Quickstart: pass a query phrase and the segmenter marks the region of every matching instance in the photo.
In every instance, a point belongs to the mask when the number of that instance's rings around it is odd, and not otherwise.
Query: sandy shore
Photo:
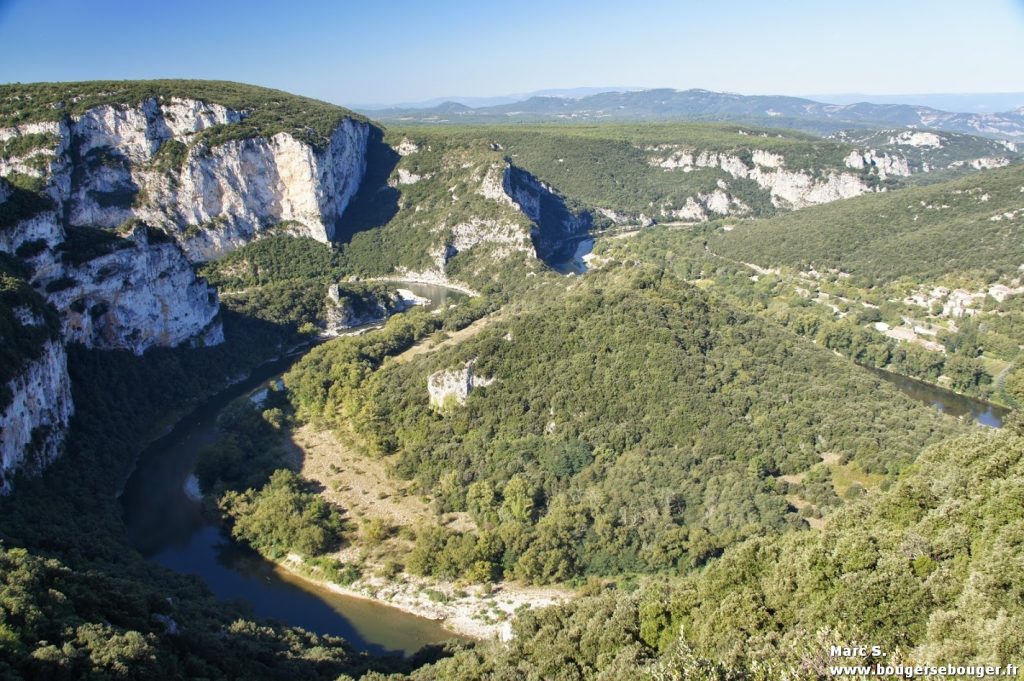
[[[364,577],[347,586],[312,577],[302,567],[302,558],[294,553],[278,564],[289,572],[343,596],[373,600],[408,613],[440,622],[453,633],[482,640],[510,640],[512,636],[511,622],[516,613],[524,609],[536,609],[564,602],[573,596],[569,591],[552,587],[533,587],[510,583],[457,587],[453,584],[416,577],[404,573],[392,580],[376,577]]]
[[[365,282],[381,282],[400,283],[405,282],[432,285],[460,292],[472,297],[476,297],[480,295],[478,291],[458,283],[455,283],[439,277],[430,273],[424,273],[408,272],[410,273],[397,274],[392,276],[374,277],[370,277],[359,280]]]

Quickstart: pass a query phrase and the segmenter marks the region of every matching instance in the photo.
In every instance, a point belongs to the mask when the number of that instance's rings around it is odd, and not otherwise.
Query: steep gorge
[[[93,92],[50,104],[50,111],[4,117],[11,125],[0,127],[0,252],[12,263],[8,275],[22,290],[28,284],[58,311],[59,335],[26,349],[14,362],[5,387],[2,422],[3,439],[0,492],[10,491],[10,473],[30,458],[35,471],[57,456],[73,408],[63,343],[78,343],[96,349],[126,349],[140,355],[153,346],[215,345],[224,341],[217,291],[196,275],[192,264],[218,257],[265,234],[287,233],[329,242],[365,171],[369,123],[343,115],[328,136],[318,144],[284,130],[263,135],[236,129],[257,111],[187,97],[150,95],[135,103],[125,98],[52,117],[52,107],[62,108]],[[10,306],[12,334],[22,334],[33,321]],[[11,95],[15,101],[32,100],[32,95]]]

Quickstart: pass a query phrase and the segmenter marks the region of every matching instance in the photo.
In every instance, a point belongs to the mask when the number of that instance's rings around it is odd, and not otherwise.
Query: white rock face
[[[40,357],[29,364],[27,368],[7,385],[14,397],[0,416],[0,495],[11,492],[11,475],[15,469],[26,466],[35,471],[42,469],[59,455],[69,420],[74,411],[67,368],[67,357],[62,343],[52,340],[45,343]]]
[[[1002,157],[985,157],[983,158],[975,159],[970,162],[971,167],[977,170],[981,170],[998,168],[1006,166],[1010,164],[1009,159]]]
[[[20,222],[15,229],[0,231],[0,252],[14,254],[20,246],[28,242],[41,240],[53,247],[64,241],[64,231],[58,222],[57,217],[52,211],[47,211],[27,220]]]
[[[476,360],[470,360],[461,368],[436,372],[428,377],[428,393],[431,406],[438,409],[446,408],[452,399],[459,405],[465,404],[467,397],[473,389],[492,385],[496,379],[492,377],[483,377],[475,375],[473,368]]]
[[[47,294],[48,299],[61,312],[64,336],[68,342],[78,342],[92,348],[109,349],[128,349],[139,355],[152,346],[174,347],[193,340],[204,345],[214,345],[223,342],[223,331],[218,318],[219,306],[216,291],[195,276],[193,269],[174,242],[149,243],[143,230],[137,229],[126,243],[126,247],[76,266],[65,266],[59,275],[75,281],[74,285]]]
[[[370,126],[346,119],[334,133],[327,148],[321,152],[285,133],[280,133],[268,139],[256,138],[229,142],[210,149],[193,147],[175,182],[160,175],[143,185],[152,200],[151,207],[132,212],[155,224],[179,230],[181,225],[192,225],[183,236],[183,246],[192,261],[201,261],[218,257],[251,240],[267,228],[280,223],[293,223],[288,231],[327,243],[334,239],[335,225],[358,189],[365,170],[365,153]]]
[[[408,185],[415,184],[425,178],[424,176],[404,169],[398,169],[397,174],[397,178],[396,185]]]
[[[905,157],[884,153],[880,154],[873,150],[865,151],[852,151],[844,160],[846,166],[858,170],[873,167],[877,168],[878,174],[881,179],[891,176],[909,176],[912,172]]]
[[[871,191],[870,187],[856,175],[832,171],[822,176],[817,176],[806,170],[789,170],[785,168],[785,159],[780,155],[761,150],[751,153],[751,168],[737,155],[707,151],[697,154],[692,150],[670,145],[660,145],[647,149],[652,152],[647,161],[650,165],[670,171],[678,170],[689,172],[697,168],[714,168],[722,170],[737,179],[750,179],[771,193],[773,204],[779,207],[799,208],[851,197]],[[727,213],[721,213],[715,208],[726,208],[721,197],[711,195],[706,197],[696,196],[682,208],[667,213],[680,219],[701,220],[708,218],[708,210],[720,214],[742,213],[742,208],[731,200]],[[901,167],[898,163],[890,166],[897,170]]]
[[[176,138],[184,138],[214,125],[222,125],[240,122],[243,117],[243,113],[229,109],[219,104],[190,99],[173,98],[161,106],[161,112],[164,123],[172,136]]]
[[[62,209],[66,203],[69,224],[113,228],[132,218],[140,218],[177,236],[191,260],[200,261],[223,255],[275,225],[286,222],[289,233],[310,236],[326,243],[334,238],[335,225],[360,185],[365,169],[365,153],[370,125],[345,118],[321,151],[283,132],[268,138],[236,140],[210,148],[193,145],[180,171],[157,170],[151,162],[159,149],[171,139],[187,145],[197,133],[211,126],[240,123],[245,113],[197,100],[175,98],[161,103],[152,98],[136,106],[98,106],[67,122],[28,125],[0,130],[0,140],[37,131],[59,136],[48,191]],[[0,173],[23,171],[24,159],[15,159],[10,168],[0,167]]]
[[[940,148],[944,145],[942,139],[937,133],[908,130],[889,137],[889,144],[903,145],[915,147]]]
[[[479,193],[486,198],[511,207],[515,207],[512,197],[507,192],[505,187],[506,183],[507,166],[493,165],[487,170],[481,183]]]
[[[59,134],[61,130],[61,126],[58,122],[52,121],[29,123],[17,126],[6,128],[0,128],[0,143],[19,136],[33,134]]]
[[[395,149],[400,156],[407,156],[415,153],[419,151],[419,146],[407,138],[404,138]]]

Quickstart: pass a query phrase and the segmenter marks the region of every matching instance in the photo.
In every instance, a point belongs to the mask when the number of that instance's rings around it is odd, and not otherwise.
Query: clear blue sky
[[[0,82],[171,77],[229,79],[274,87],[343,104],[390,103],[450,95],[477,96],[581,86],[699,87],[752,94],[984,92],[1024,91],[1024,0],[805,0],[564,0],[435,0],[229,2],[182,0],[0,0]]]

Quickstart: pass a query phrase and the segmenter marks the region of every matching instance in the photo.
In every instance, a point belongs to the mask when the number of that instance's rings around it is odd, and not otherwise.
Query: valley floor
[[[573,592],[555,587],[537,587],[508,582],[491,585],[474,585],[463,587],[453,583],[412,576],[404,573],[393,578],[378,576],[365,576],[346,586],[316,578],[303,565],[301,556],[290,554],[279,565],[286,570],[333,592],[350,597],[374,600],[414,615],[441,622],[443,626],[455,634],[481,640],[509,640],[512,636],[512,620],[514,615],[524,610],[541,608],[566,602],[573,597]]]
[[[316,570],[305,567],[300,556],[291,553],[280,565],[285,569],[341,595],[375,600],[415,615],[438,621],[454,633],[479,639],[509,639],[512,615],[523,609],[543,607],[565,601],[573,596],[569,590],[552,587],[538,588],[507,582],[494,585],[464,585],[412,576],[406,573],[389,576],[380,572],[390,559],[399,557],[412,548],[412,541],[405,539],[401,530],[422,523],[435,523],[439,520],[423,499],[410,493],[408,483],[389,475],[384,461],[365,456],[334,434],[306,425],[295,430],[292,439],[301,462],[300,475],[320,485],[323,498],[346,509],[350,520],[359,524],[361,537],[332,556],[347,564],[363,564],[364,576],[347,586],[316,578]],[[454,530],[471,530],[474,524],[467,514],[448,513],[439,521]],[[375,522],[388,528],[387,536],[379,539],[366,536],[370,524]]]

